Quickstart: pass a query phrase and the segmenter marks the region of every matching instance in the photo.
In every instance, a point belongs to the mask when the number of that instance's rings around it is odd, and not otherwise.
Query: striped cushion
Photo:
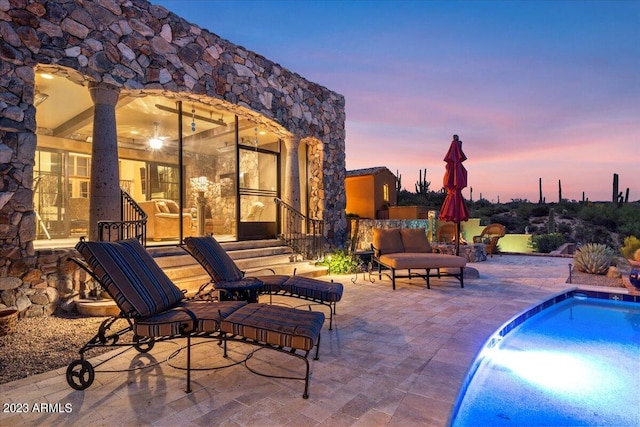
[[[152,257],[135,238],[117,242],[106,242],[80,241],[76,247],[120,309],[130,317],[148,317],[164,311],[178,304],[184,297],[183,293],[177,288],[160,268]]]
[[[266,276],[259,276],[255,278],[263,282],[263,285],[261,291],[266,292],[278,292],[283,284],[288,280],[289,280],[290,276],[286,275],[270,275]]]
[[[215,303],[192,301],[187,302],[185,301],[172,309],[156,315],[136,320],[133,330],[136,335],[147,337],[162,337],[180,335],[180,326],[185,323],[190,324],[191,317],[180,309],[185,309],[190,311],[195,315],[198,320],[195,332],[201,332],[210,333],[219,330],[220,321],[234,311],[246,304],[245,302],[239,302],[233,301]]]
[[[214,238],[210,236],[202,237],[188,237],[184,239],[185,248],[203,267],[215,282],[233,281],[238,280],[243,278],[243,274],[238,268],[233,260]]]
[[[245,337],[262,343],[302,350],[311,350],[317,341],[324,321],[324,314],[320,312],[314,312],[279,306],[264,304],[247,304],[234,312],[222,321],[221,330],[226,333]]]
[[[282,289],[289,292],[294,295],[299,295],[327,302],[336,302],[340,301],[343,293],[343,285],[339,283],[329,282],[302,276],[293,276],[282,285]]]

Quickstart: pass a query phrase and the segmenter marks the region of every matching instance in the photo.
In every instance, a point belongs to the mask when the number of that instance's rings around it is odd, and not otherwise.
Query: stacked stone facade
[[[34,304],[41,306],[44,314],[59,300],[60,291],[69,283],[65,272],[45,254],[34,251],[36,217],[33,207],[33,169],[37,138],[34,99],[35,68],[40,67],[84,85],[101,84],[118,88],[120,92],[136,96],[151,94],[195,100],[220,107],[267,127],[283,137],[293,135],[306,141],[314,155],[312,163],[312,211],[325,221],[325,242],[327,246],[342,246],[346,230],[344,185],[345,171],[345,102],[343,96],[312,82],[255,53],[233,44],[145,0],[0,0],[0,287],[3,305],[23,305],[23,314]],[[28,297],[30,305],[20,297]]]

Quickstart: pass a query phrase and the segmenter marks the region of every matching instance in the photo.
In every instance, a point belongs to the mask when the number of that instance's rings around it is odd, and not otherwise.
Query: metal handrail
[[[279,198],[275,197],[274,201],[278,209],[278,216],[281,221],[281,231],[280,236],[287,246],[290,246],[296,253],[300,254],[306,259],[318,259],[322,258],[324,254],[323,235],[323,220],[317,219],[309,218]]]
[[[98,221],[98,241],[110,241],[136,238],[143,246],[146,245],[146,234],[147,214],[125,190],[121,189],[121,221],[102,220]]]

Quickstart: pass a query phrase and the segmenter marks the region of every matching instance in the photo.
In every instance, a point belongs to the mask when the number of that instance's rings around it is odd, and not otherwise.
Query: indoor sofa
[[[154,200],[138,202],[139,206],[144,210],[148,217],[147,222],[147,238],[157,241],[164,239],[177,239],[179,235],[180,220],[182,221],[183,233],[186,237],[192,235],[192,217],[190,213],[184,212],[181,213],[178,205],[175,201],[167,199],[156,199]]]

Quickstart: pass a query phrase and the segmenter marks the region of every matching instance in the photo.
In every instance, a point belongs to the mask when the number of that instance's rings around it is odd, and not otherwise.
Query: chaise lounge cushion
[[[176,306],[185,296],[166,275],[140,243],[135,238],[116,242],[95,242],[82,240],[75,246],[122,311],[127,315],[135,318],[151,316]]]
[[[209,236],[195,238],[189,237],[184,239],[185,248],[203,267],[209,275],[216,283],[230,281],[236,281],[242,279],[244,276],[242,272],[217,241]]]
[[[402,243],[404,248],[404,252],[425,253],[432,253],[433,251],[431,246],[427,238],[425,228],[402,228],[400,231]]]
[[[293,308],[256,303],[243,306],[225,318],[221,324],[221,330],[226,333],[234,335],[239,335],[248,339],[277,346],[286,347],[308,351],[312,349],[318,339],[324,320],[323,312],[301,310]]]
[[[190,325],[191,318],[182,308],[186,309],[196,316],[198,320],[194,331],[201,331],[210,332],[219,330],[219,326],[222,320],[238,309],[246,304],[246,302],[240,301],[229,301],[217,303],[190,301],[188,302],[182,302],[172,309],[154,316],[138,319],[133,326],[133,331],[136,335],[150,337],[176,336],[183,332],[179,329],[185,324]]]
[[[317,279],[301,276],[291,276],[280,288],[294,295],[299,295],[308,298],[329,302],[336,302],[340,301],[343,293],[343,285],[339,283],[321,281]]]
[[[390,228],[386,229],[382,228],[373,228],[373,246],[383,254],[390,253],[404,252],[404,248],[400,232],[400,228]]]

